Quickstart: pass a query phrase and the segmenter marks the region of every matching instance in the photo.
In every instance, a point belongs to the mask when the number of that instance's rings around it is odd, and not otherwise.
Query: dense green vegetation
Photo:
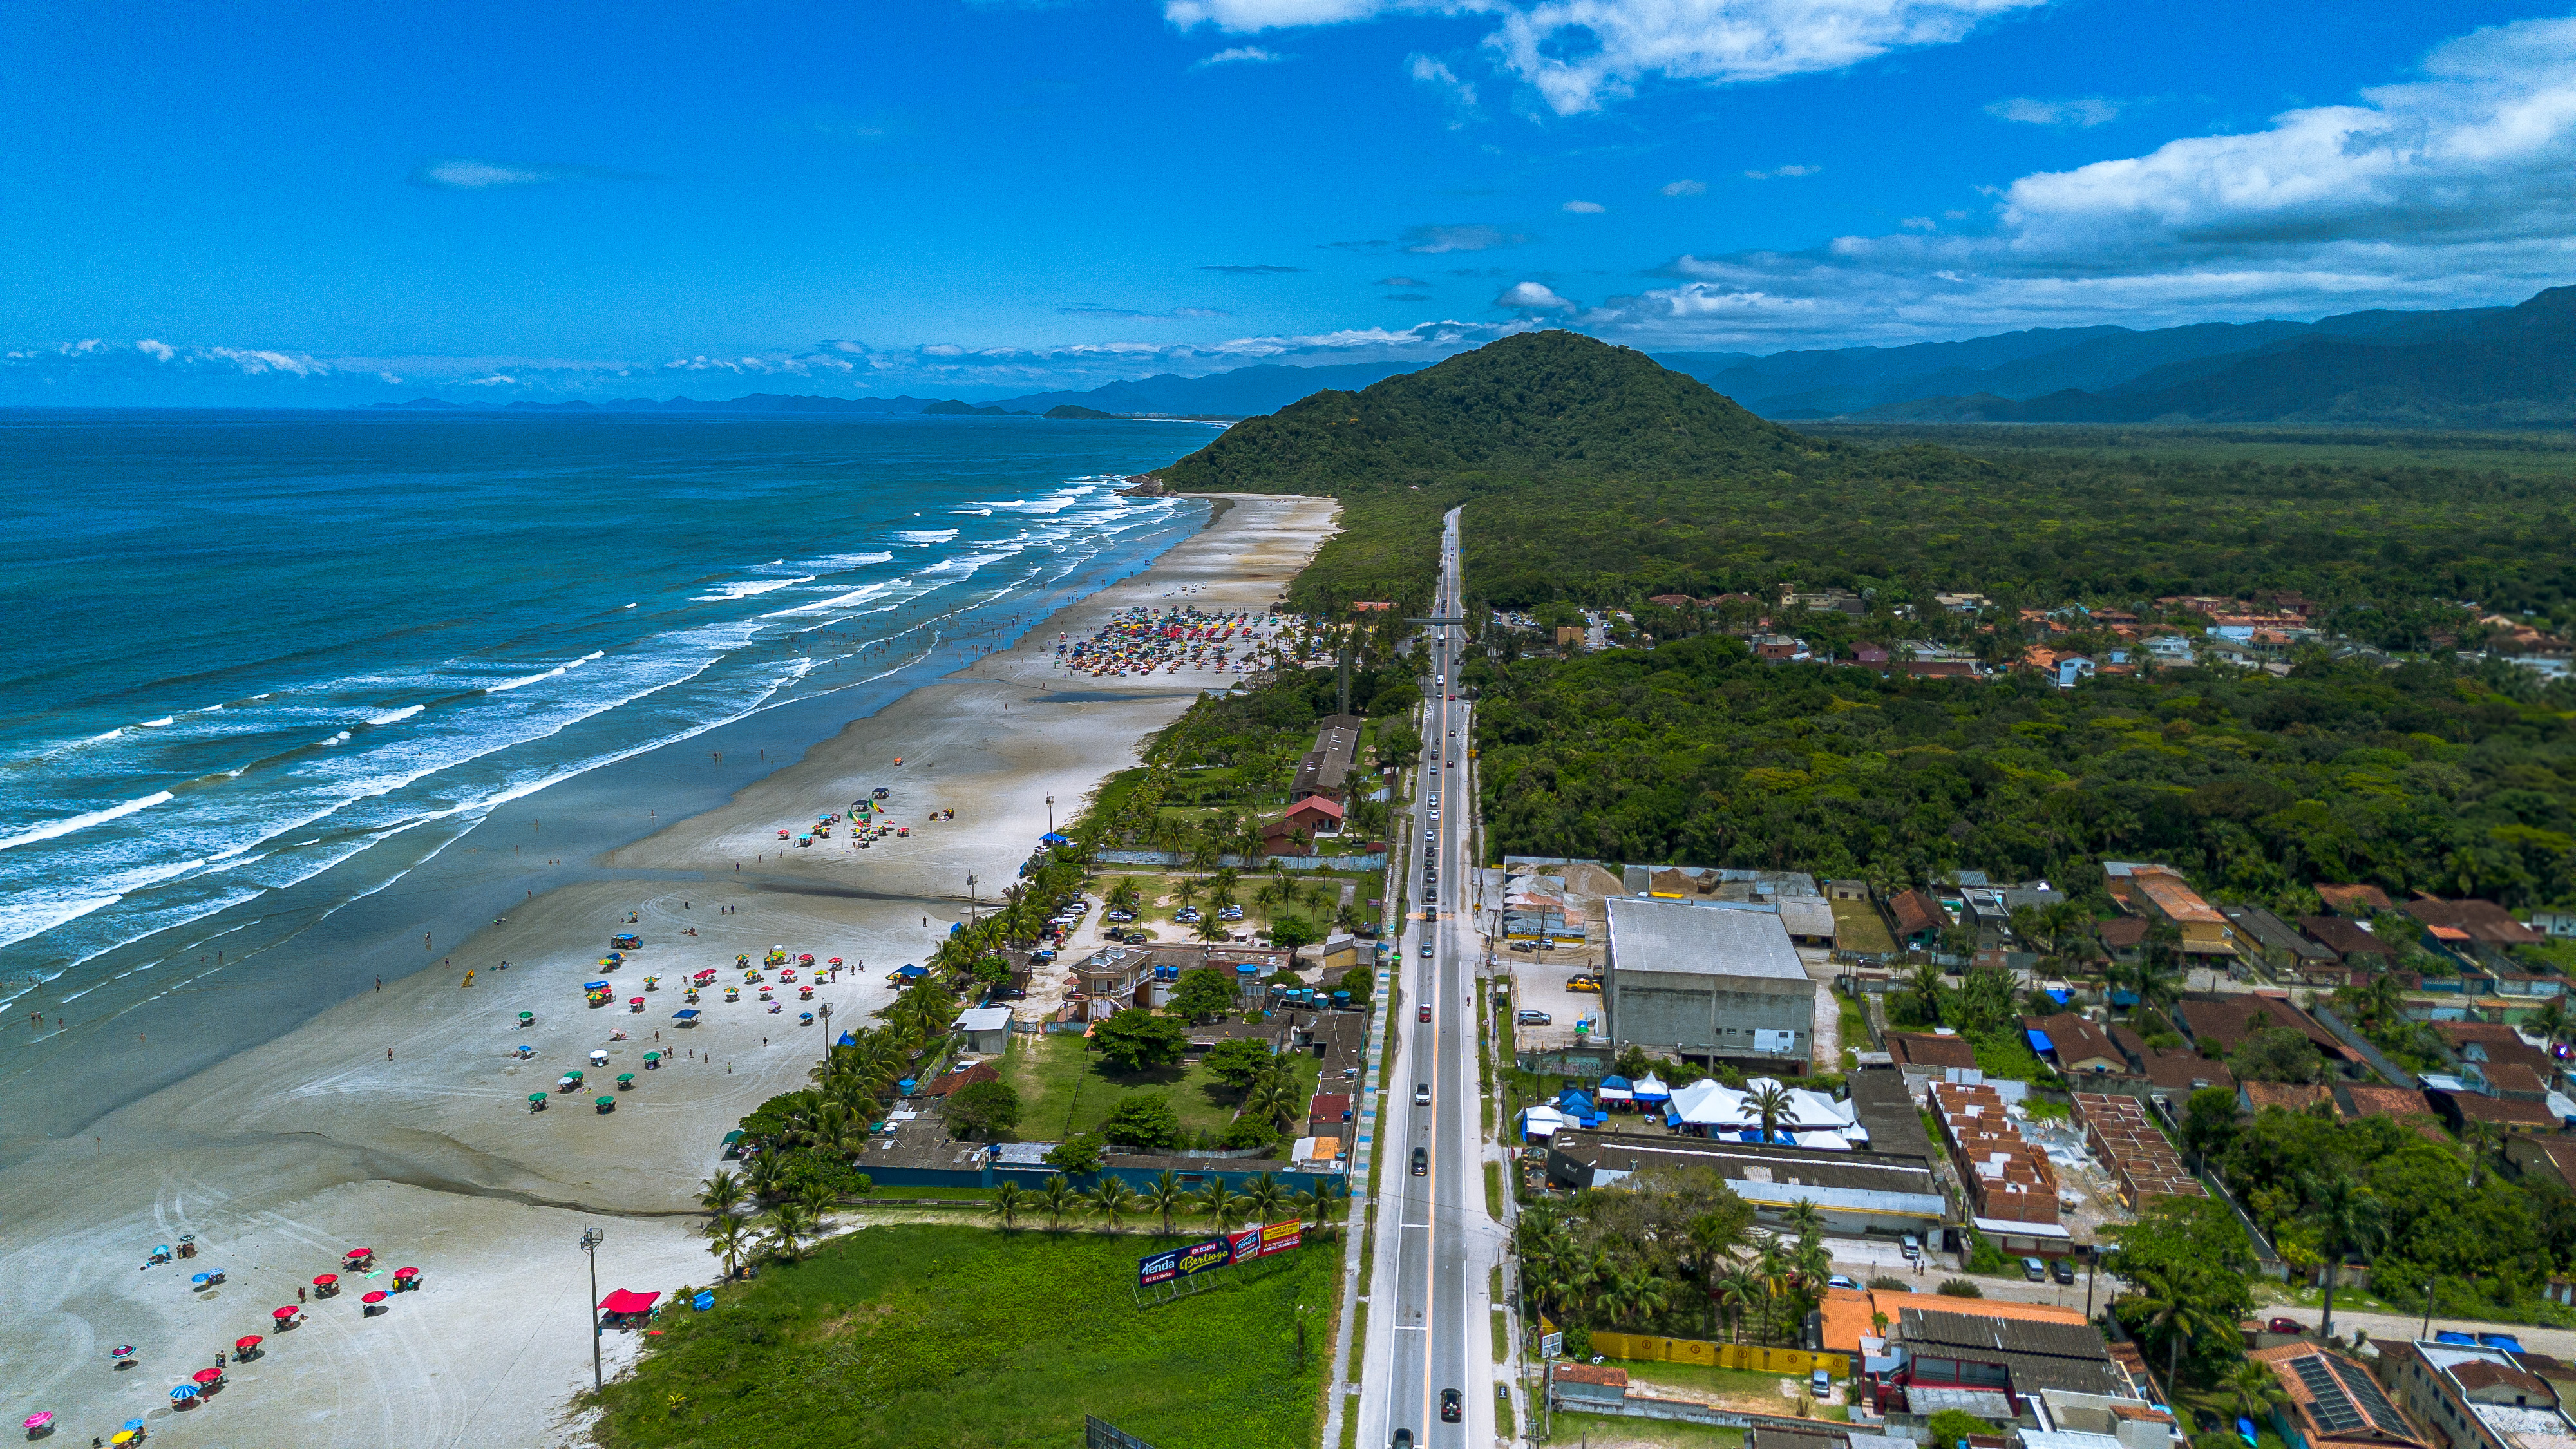
[[[1784,868],[1908,885],[1961,867],[2096,888],[2099,858],[2158,859],[2178,866],[2221,894],[2314,914],[2313,883],[2359,881],[2528,903],[2576,893],[2576,700],[2542,695],[2525,677],[2484,680],[2440,664],[2303,663],[2291,677],[2186,668],[2095,680],[2065,691],[2032,677],[1993,681],[1887,678],[1863,669],[1760,664],[1733,638],[1706,637],[1561,661],[1475,662],[1465,676],[1481,692],[1482,802],[1495,852]]]
[[[1152,1246],[1141,1237],[996,1232],[970,1227],[881,1225],[827,1244],[802,1261],[771,1266],[752,1282],[724,1287],[710,1313],[665,1312],[661,1336],[631,1375],[608,1386],[598,1435],[612,1449],[833,1446],[842,1449],[1079,1444],[1086,1412],[1166,1449],[1261,1449],[1314,1442],[1327,1317],[1310,1312],[1303,1366],[1295,1340],[1299,1306],[1333,1304],[1338,1253],[1310,1248],[1265,1261],[1236,1284],[1160,1308],[1137,1309],[1131,1295],[1138,1258]]]

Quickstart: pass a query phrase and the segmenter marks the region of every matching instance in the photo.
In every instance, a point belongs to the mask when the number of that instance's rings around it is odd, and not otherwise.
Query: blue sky
[[[2576,276],[2576,19],[2516,5],[2068,0],[914,0],[903,4],[6,7],[0,10],[0,399],[82,401],[808,392],[989,396],[1159,372],[1440,355],[1525,325],[1564,325],[1656,351],[1748,351],[1948,338],[2040,325],[2137,325],[2507,302]]]

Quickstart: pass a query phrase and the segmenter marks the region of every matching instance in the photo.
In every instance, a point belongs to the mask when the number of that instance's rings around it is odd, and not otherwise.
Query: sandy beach
[[[1333,526],[1330,500],[1243,495],[1221,499],[1212,523],[1137,575],[1056,613],[1022,641],[859,719],[730,799],[597,860],[596,876],[536,897],[455,949],[463,959],[511,963],[473,975],[436,967],[371,990],[129,1106],[0,1174],[0,1310],[12,1372],[0,1412],[54,1411],[59,1442],[79,1444],[143,1417],[156,1440],[214,1446],[341,1440],[424,1446],[575,1444],[586,1436],[570,1400],[591,1381],[583,1229],[602,1228],[598,1287],[668,1290],[715,1276],[691,1211],[699,1181],[718,1166],[722,1135],[760,1100],[802,1084],[825,1042],[796,1015],[828,1004],[841,1025],[858,1025],[894,995],[885,973],[924,954],[970,906],[997,897],[1054,813],[1057,822],[1219,677],[1212,672],[1072,680],[1049,663],[1058,633],[1079,639],[1128,606],[1267,609]],[[676,1027],[684,976],[774,946],[854,964],[809,1002],[782,988],[779,1011],[707,992],[702,1026]],[[909,837],[855,850],[845,831],[802,850],[776,837],[879,787]],[[383,1275],[308,1304],[302,1326],[272,1335],[271,1314],[355,1245],[375,1248]],[[175,1412],[168,1391],[252,1332],[270,1341],[202,1406]],[[585,1008],[580,989],[618,930],[645,941],[614,974],[615,1005]],[[405,1265],[422,1268],[424,1287],[366,1315],[359,1300]],[[152,1248],[194,1234],[199,1257],[146,1266]],[[631,1334],[605,1336],[609,1374],[636,1352]],[[135,1367],[113,1368],[110,1348],[135,1344]],[[579,1091],[552,1090],[569,1069],[587,1073]]]

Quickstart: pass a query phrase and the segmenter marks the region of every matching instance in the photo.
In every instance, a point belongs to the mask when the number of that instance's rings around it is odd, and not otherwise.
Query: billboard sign
[[[1293,1221],[1265,1224],[1260,1230],[1259,1256],[1267,1256],[1299,1247],[1301,1243],[1301,1222]]]
[[[1230,1253],[1229,1261],[1236,1263],[1249,1263],[1260,1255],[1260,1245],[1263,1231],[1259,1224],[1230,1233],[1228,1240]]]
[[[1176,1276],[1179,1250],[1174,1249],[1147,1256],[1139,1260],[1139,1287],[1149,1287],[1172,1281]]]
[[[1185,1278],[1229,1264],[1232,1260],[1229,1242],[1223,1237],[1203,1241],[1178,1250],[1176,1254],[1175,1276]]]

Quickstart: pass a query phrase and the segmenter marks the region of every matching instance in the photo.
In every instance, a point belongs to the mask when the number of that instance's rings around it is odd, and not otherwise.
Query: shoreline
[[[1322,498],[1198,495],[1213,504],[1208,522],[1132,575],[1059,607],[1017,641],[842,723],[716,803],[611,849],[452,948],[458,959],[511,961],[472,978],[430,966],[358,995],[100,1118],[76,1141],[51,1141],[0,1173],[12,1273],[0,1289],[21,1374],[8,1402],[19,1415],[50,1408],[70,1440],[143,1416],[155,1433],[212,1444],[274,1438],[282,1425],[312,1423],[311,1436],[376,1433],[405,1444],[512,1445],[579,1442],[580,1301],[588,1270],[573,1242],[584,1226],[606,1226],[599,1286],[666,1290],[716,1273],[691,1227],[697,1183],[718,1164],[722,1134],[763,1099],[802,1084],[824,1042],[795,1015],[827,1003],[849,1025],[892,998],[885,971],[920,956],[966,913],[969,873],[979,900],[995,899],[1050,818],[1060,822],[1216,679],[1206,674],[1070,681],[1049,666],[1055,632],[1080,637],[1132,604],[1268,610],[1332,529],[1338,508]],[[427,1287],[363,1318],[352,1294],[305,1306],[309,1317],[202,1408],[172,1412],[165,1392],[242,1333],[266,1333],[269,1311],[357,1243],[424,1272]],[[776,945],[855,963],[809,1003],[784,994],[778,1014],[708,994],[704,1026],[674,1029],[681,975]],[[883,785],[908,836],[856,851],[845,837],[779,853],[775,833]],[[579,999],[612,930],[641,932],[607,1009]],[[201,1257],[136,1270],[150,1247],[196,1233]],[[142,1366],[114,1372],[104,1350],[138,1344]],[[570,1066],[589,1074],[582,1092],[550,1090]],[[192,1291],[187,1276],[214,1267],[227,1282]],[[646,1069],[641,1054],[666,1048],[676,1060]],[[634,1339],[611,1333],[609,1353],[632,1355]]]

